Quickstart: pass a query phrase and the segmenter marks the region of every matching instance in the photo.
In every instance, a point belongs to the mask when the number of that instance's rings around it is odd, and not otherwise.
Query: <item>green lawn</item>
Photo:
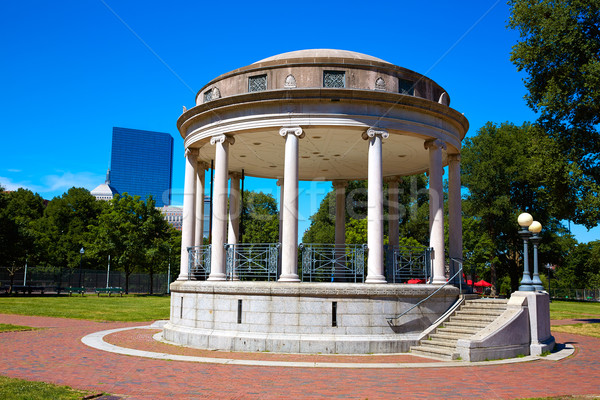
[[[0,399],[7,400],[46,400],[50,399],[55,400],[79,400],[91,394],[91,392],[75,390],[65,386],[60,386],[39,382],[28,381],[0,376]]]
[[[112,296],[100,296],[88,295],[86,296],[38,296],[34,297],[14,296],[0,297],[0,313],[82,319],[101,321],[150,321],[169,318],[170,296],[141,296],[136,295]]]
[[[583,318],[581,319],[592,318],[600,319],[600,303],[567,301],[561,301],[553,300],[550,306],[551,319],[576,319]]]

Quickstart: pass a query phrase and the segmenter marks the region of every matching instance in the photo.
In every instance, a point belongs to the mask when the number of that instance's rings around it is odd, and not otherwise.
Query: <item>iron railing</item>
[[[454,258],[450,259],[455,262],[459,265],[458,271],[442,285],[429,295],[406,310],[400,314],[393,317],[387,317],[386,319],[389,325],[393,327],[393,321],[399,319],[434,296],[436,294],[445,287],[453,282],[456,278],[461,276],[463,269],[463,260]],[[459,291],[460,295],[458,301],[462,300],[462,279],[459,279]]]
[[[312,282],[364,282],[365,257],[366,245],[358,244],[347,244],[343,245],[327,244],[301,244],[302,280]]]
[[[432,249],[423,247],[395,246],[388,246],[386,250],[387,256],[387,280],[391,283],[404,283],[411,279],[422,279],[427,283],[431,275],[431,255]]]
[[[196,246],[188,247],[188,263],[189,267],[188,280],[206,280],[210,274],[211,268],[210,269],[211,257],[211,245],[204,245],[202,246]]]
[[[240,244],[225,244],[226,254],[226,275],[228,280],[262,280],[273,281],[277,280],[278,276],[279,243],[244,243]]]

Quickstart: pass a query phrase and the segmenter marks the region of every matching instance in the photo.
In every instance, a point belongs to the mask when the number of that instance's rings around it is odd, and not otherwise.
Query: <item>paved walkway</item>
[[[57,318],[33,317],[0,314],[0,322],[46,328],[36,331],[0,333],[0,375],[50,382],[97,392],[106,392],[132,399],[284,399],[288,398],[319,399],[343,398],[354,399],[413,399],[436,398],[512,399],[528,397],[571,395],[600,395],[600,339],[558,333],[554,335],[560,344],[572,343],[577,350],[573,356],[559,361],[543,360],[521,363],[478,366],[449,367],[442,363],[424,368],[316,368],[246,365],[234,365],[151,359],[106,352],[86,346],[80,340],[85,336],[95,332],[113,329],[149,325],[145,323],[104,323]],[[171,352],[197,352],[153,342],[148,338],[154,331],[146,329],[134,329],[108,335],[105,340],[112,344],[149,351],[164,350],[163,346],[171,347]],[[314,356],[318,361],[349,361],[353,356],[315,356],[256,354],[240,354],[209,352],[215,357],[268,360],[311,361]],[[411,363],[437,362],[408,355],[395,356],[361,356],[349,362],[380,362],[383,357],[388,362]]]

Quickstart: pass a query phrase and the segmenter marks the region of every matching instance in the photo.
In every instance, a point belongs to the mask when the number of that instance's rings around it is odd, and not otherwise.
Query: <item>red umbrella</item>
[[[479,287],[491,287],[492,285],[493,284],[489,283],[482,279],[474,284],[474,286]]]

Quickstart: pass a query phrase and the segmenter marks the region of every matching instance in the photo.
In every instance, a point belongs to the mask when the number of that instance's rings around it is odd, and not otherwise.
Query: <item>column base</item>
[[[442,285],[447,283],[446,278],[444,277],[436,277],[432,279],[432,284],[437,285]]]
[[[534,286],[530,284],[526,285],[520,285],[518,289],[518,291],[530,292],[534,292],[535,290]]]
[[[300,282],[299,276],[296,274],[287,274],[283,275],[283,274],[279,276],[278,282]]]
[[[374,284],[388,283],[387,282],[384,275],[368,275],[365,281],[365,283]]]
[[[226,275],[223,273],[211,273],[207,279],[207,281],[225,281],[226,279]]]

